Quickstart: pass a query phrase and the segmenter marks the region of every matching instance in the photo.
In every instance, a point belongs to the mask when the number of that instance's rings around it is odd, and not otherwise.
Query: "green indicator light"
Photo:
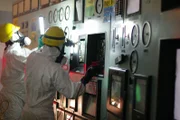
[[[136,101],[139,102],[141,101],[141,89],[139,85],[136,85]]]

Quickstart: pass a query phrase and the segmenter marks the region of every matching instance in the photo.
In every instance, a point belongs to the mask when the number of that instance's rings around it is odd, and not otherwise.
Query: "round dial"
[[[96,13],[101,14],[103,9],[103,0],[96,0],[96,6],[95,7]]]
[[[137,25],[134,25],[132,29],[131,38],[131,43],[133,47],[136,47],[138,45],[139,39],[139,30]]]
[[[138,65],[138,54],[136,50],[132,51],[132,52],[130,56],[130,69],[132,73],[135,73],[137,71]]]
[[[70,16],[70,7],[68,6],[66,6],[65,11],[65,19],[68,20]]]
[[[64,16],[64,12],[63,8],[60,8],[59,13],[59,21],[61,22],[62,21]]]
[[[48,18],[48,22],[51,23],[52,23],[52,11],[49,11]]]
[[[142,35],[142,41],[145,47],[148,47],[150,43],[151,39],[151,27],[149,22],[145,22],[143,26]]]
[[[55,9],[53,15],[53,19],[54,23],[56,23],[58,18],[58,13],[57,9]]]
[[[69,38],[69,29],[67,25],[64,30],[65,37],[68,38]]]

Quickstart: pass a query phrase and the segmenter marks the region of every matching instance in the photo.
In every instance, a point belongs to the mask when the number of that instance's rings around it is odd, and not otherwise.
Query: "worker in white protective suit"
[[[31,41],[28,37],[22,36],[24,35],[19,32],[20,27],[14,25],[10,23],[8,23],[0,25],[0,42],[5,43],[5,47],[3,55],[2,72],[1,79],[1,83],[3,87],[0,92],[0,119],[7,120],[19,120],[21,115],[24,104],[25,96],[25,92],[24,75],[25,77],[24,71],[25,63],[27,58],[31,51],[23,46],[28,45],[32,42]]]
[[[81,82],[72,82],[69,77],[68,71],[66,71],[62,68],[62,64],[64,63],[65,56],[64,58],[64,52],[65,38],[63,30],[59,27],[53,26],[48,29],[42,39],[42,41],[44,45],[42,48],[37,51],[31,53],[27,60],[26,69],[26,77],[27,99],[22,115],[22,120],[54,120],[53,105],[53,101],[55,97],[56,91],[57,91],[64,95],[65,97],[70,98],[75,98],[80,95],[83,94],[85,86],[96,73],[97,72],[99,68],[97,67],[92,67],[88,69],[86,74],[81,80]]]

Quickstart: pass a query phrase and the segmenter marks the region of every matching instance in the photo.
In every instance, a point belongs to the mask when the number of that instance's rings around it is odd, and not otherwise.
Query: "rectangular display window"
[[[24,1],[20,1],[18,4],[18,14],[21,15],[23,14],[24,10]]]
[[[125,11],[127,11],[126,15],[128,16],[136,14],[139,14],[141,10],[141,0],[127,0],[127,4],[126,7],[127,5],[127,10]]]
[[[39,7],[39,0],[31,0],[31,8],[33,11],[38,9]]]
[[[41,8],[45,8],[45,7],[49,6],[50,0],[40,0],[40,4]]]
[[[16,17],[18,14],[18,4],[14,4],[13,7],[13,17]]]
[[[123,69],[115,67],[111,67],[109,68],[108,87],[108,94],[107,105],[107,109],[108,111],[122,119],[125,119],[125,107],[124,107],[126,103],[126,94],[125,94],[127,90],[128,73],[129,72],[125,69]]]
[[[31,3],[30,5],[31,1],[32,0],[24,0],[24,12],[29,12],[31,8],[30,7]]]
[[[83,111],[82,110],[83,114],[82,112],[83,116],[84,116],[90,119],[95,119],[99,120],[100,118],[100,111],[99,107],[100,109],[101,93],[101,80],[94,80],[90,82],[86,85],[86,91],[83,95],[83,105],[82,109]]]
[[[81,73],[79,74],[84,74],[85,72],[85,66],[86,68],[85,62],[85,58],[86,46],[86,42],[85,37],[87,36],[81,36],[79,37],[79,41],[73,48],[73,52],[71,53],[70,66],[70,71],[72,72]]]
[[[149,91],[150,93],[150,81],[151,77],[149,76],[147,76],[136,74],[134,76],[134,88],[133,92],[134,90],[133,99],[134,97],[133,102],[133,119],[131,120],[139,120],[139,117],[142,120],[147,120],[148,117],[147,116],[149,108],[148,104],[150,104],[149,99],[150,101],[149,97],[150,95]]]

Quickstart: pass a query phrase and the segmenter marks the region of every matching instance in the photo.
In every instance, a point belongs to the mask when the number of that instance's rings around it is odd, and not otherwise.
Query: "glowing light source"
[[[121,104],[119,102],[117,106],[119,108],[121,108]]]
[[[71,108],[75,108],[75,100],[70,100],[70,106]]]
[[[115,101],[114,101],[110,104],[115,105]]]
[[[40,34],[43,35],[44,33],[44,18],[43,17],[39,17],[39,24]]]
[[[111,105],[112,105],[120,109],[121,108],[121,104],[120,100],[117,101],[113,99],[111,99]]]

